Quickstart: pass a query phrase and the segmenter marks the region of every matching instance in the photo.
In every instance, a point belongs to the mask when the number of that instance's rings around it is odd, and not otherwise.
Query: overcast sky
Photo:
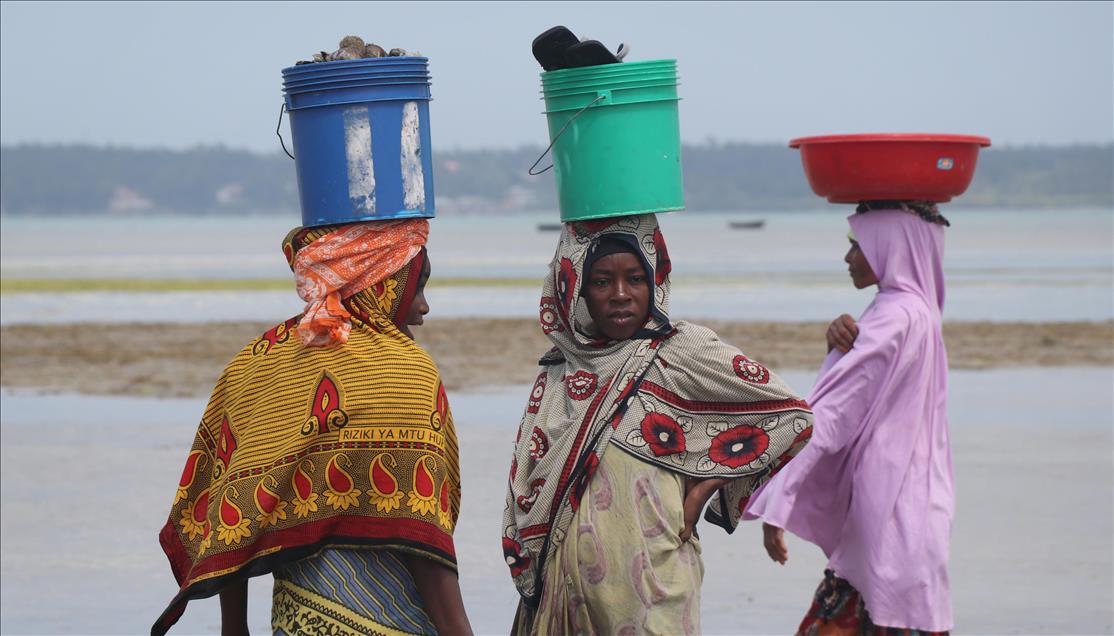
[[[432,128],[435,148],[513,147],[547,142],[537,65],[530,52],[532,37],[556,23],[615,47],[623,40],[633,48],[628,60],[675,58],[679,64],[682,137],[687,141],[783,142],[800,135],[880,131],[947,132],[988,135],[997,146],[1110,142],[1114,136],[1114,12],[1112,2],[814,3],[589,2],[581,3],[200,3],[27,3],[3,2],[0,6],[0,136],[4,145],[28,142],[115,144],[125,146],[186,148],[204,144],[271,152],[278,150],[274,127],[281,101],[281,69],[322,49],[332,50],[340,37],[351,32],[389,48],[400,47],[429,55],[433,80]]]

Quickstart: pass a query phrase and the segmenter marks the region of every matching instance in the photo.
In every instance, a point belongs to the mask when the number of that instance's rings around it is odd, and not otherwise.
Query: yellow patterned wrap
[[[379,309],[382,293],[368,289],[345,301],[355,319],[347,344],[331,348],[307,348],[294,334],[297,316],[271,329],[242,349],[221,374],[201,421],[160,540],[181,590],[151,631],[162,634],[180,615],[189,599],[216,595],[233,577],[259,575],[332,544],[381,547],[419,554],[456,569],[452,534],[460,509],[459,450],[451,413],[435,364],[421,347],[397,328],[393,317]],[[422,253],[385,285],[401,298],[412,294],[423,264]]]

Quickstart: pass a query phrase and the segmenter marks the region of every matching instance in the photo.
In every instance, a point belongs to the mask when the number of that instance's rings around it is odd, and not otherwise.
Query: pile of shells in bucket
[[[366,43],[360,36],[348,35],[340,40],[338,49],[331,53],[323,51],[314,54],[312,60],[303,60],[295,63],[299,65],[321,62],[367,58],[394,57],[420,54],[416,53],[412,54],[401,48],[393,48],[388,51],[374,43]]]

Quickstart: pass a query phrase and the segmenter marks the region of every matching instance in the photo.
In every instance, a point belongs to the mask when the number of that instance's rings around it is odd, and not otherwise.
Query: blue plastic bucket
[[[291,131],[304,227],[361,221],[435,217],[429,109],[430,85],[427,57],[396,57],[350,60],[302,65],[283,69],[283,93]]]

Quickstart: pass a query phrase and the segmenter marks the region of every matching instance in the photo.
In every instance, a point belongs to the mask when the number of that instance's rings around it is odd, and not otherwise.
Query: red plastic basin
[[[926,200],[946,202],[966,191],[973,177],[980,147],[988,147],[991,143],[989,138],[969,135],[887,133],[816,136],[793,139],[788,146],[800,149],[803,168],[813,192],[833,203],[853,203],[864,200]]]

